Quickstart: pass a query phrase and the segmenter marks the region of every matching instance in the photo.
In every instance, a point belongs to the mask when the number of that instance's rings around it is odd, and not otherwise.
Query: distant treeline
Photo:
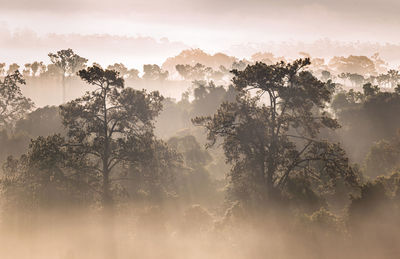
[[[113,251],[112,232],[118,217],[127,216],[123,230],[129,242],[140,238],[140,229],[169,236],[216,235],[232,245],[239,246],[240,235],[231,236],[237,231],[250,229],[261,236],[277,229],[291,240],[301,240],[301,256],[314,255],[316,242],[322,254],[324,249],[330,250],[332,259],[340,255],[393,257],[398,251],[400,219],[400,76],[397,70],[386,70],[385,63],[376,55],[370,58],[360,56],[334,57],[326,65],[324,60],[307,57],[290,62],[267,53],[256,53],[251,61],[235,60],[222,54],[211,56],[199,50],[190,50],[168,60],[161,69],[158,65],[145,65],[142,77],[138,71],[117,63],[104,69],[98,64],[87,66],[87,60],[69,49],[49,54],[52,63],[47,66],[40,62],[26,64],[21,74],[16,64],[10,65],[6,73],[4,64],[0,82],[0,159],[4,161],[1,172],[1,223],[9,227],[25,225],[33,234],[44,221],[39,215],[47,214],[45,224],[72,211],[88,212],[104,216],[107,243]],[[30,87],[31,81],[47,77],[63,89],[63,105],[37,108],[21,90]],[[171,65],[186,83],[179,100],[162,96],[159,92],[171,85],[161,83],[171,77]],[[77,98],[64,95],[74,83],[82,87]],[[377,249],[366,254],[362,248],[372,244]],[[357,89],[344,88],[347,78]],[[381,239],[377,240],[368,235],[379,235]],[[261,249],[257,254],[269,255]],[[38,80],[35,88],[45,81]],[[206,63],[215,59],[222,61]],[[344,80],[342,85],[337,78]]]

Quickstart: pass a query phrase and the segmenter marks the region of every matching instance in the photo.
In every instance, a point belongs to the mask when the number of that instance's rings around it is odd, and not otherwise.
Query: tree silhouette
[[[162,82],[166,80],[169,74],[169,72],[167,71],[163,71],[158,65],[154,64],[152,65],[148,64],[143,66],[143,73],[144,71],[143,79],[151,81],[160,81]]]
[[[387,74],[388,74],[390,85],[390,87],[394,89],[400,82],[400,76],[399,71],[391,69],[392,70],[389,70]]]
[[[23,96],[20,89],[19,85],[26,83],[22,76],[17,70],[12,74],[8,74],[2,81],[0,78],[0,128],[4,127],[11,124],[24,116],[27,112],[33,108],[33,102],[29,99]]]
[[[6,71],[5,70],[6,64],[4,63],[0,63],[0,76],[3,76]]]
[[[19,159],[14,159],[11,155],[7,160],[3,167],[4,174],[1,179],[0,183],[4,196],[9,203],[13,203],[13,207],[26,211],[26,215],[30,215],[34,209],[41,209],[51,207],[60,209],[81,204],[89,204],[93,199],[88,196],[94,196],[92,189],[97,181],[96,171],[92,170],[90,164],[87,158],[71,151],[64,138],[59,135],[53,135],[46,137],[39,137],[31,142],[27,154],[22,155]]]
[[[365,172],[367,176],[375,177],[381,175],[385,175],[393,172],[400,168],[400,130],[397,135],[393,138],[389,140],[381,140],[375,143],[371,148],[365,159]]]
[[[38,63],[40,62],[35,61],[35,63],[34,61],[31,65],[32,72],[32,76],[36,76],[37,72],[39,71],[40,63],[41,63],[43,62]]]
[[[9,65],[9,69],[7,70],[7,74],[10,74],[8,75],[15,73],[20,67],[18,64],[14,63],[13,63]]]
[[[112,208],[113,204],[111,189],[113,168],[126,161],[137,161],[142,154],[141,149],[153,141],[153,120],[158,114],[162,107],[161,102],[163,98],[156,92],[147,93],[143,91],[138,91],[131,88],[124,88],[124,81],[115,70],[104,70],[96,66],[79,71],[79,76],[89,84],[97,88],[93,91],[87,93],[82,97],[61,106],[61,112],[63,123],[67,129],[70,144],[76,147],[75,151],[85,156],[91,156],[97,163],[96,169],[101,177],[101,199],[102,205],[105,209]]]
[[[295,179],[304,179],[304,184],[302,188],[310,188],[316,192],[315,186],[321,185],[328,187],[339,178],[343,179],[349,183],[356,183],[357,179],[355,173],[349,165],[345,153],[338,144],[329,142],[320,138],[318,133],[323,129],[335,129],[339,127],[337,121],[331,118],[328,113],[323,110],[330,99],[334,87],[329,83],[324,83],[318,80],[309,72],[302,69],[310,64],[309,59],[300,59],[291,64],[282,62],[275,65],[268,65],[261,63],[249,66],[243,71],[233,70],[234,75],[233,84],[240,93],[235,103],[223,103],[214,116],[204,117],[198,117],[193,120],[195,124],[204,126],[208,132],[209,146],[215,145],[218,137],[222,137],[224,150],[228,162],[233,164],[230,177],[232,195],[237,199],[260,205],[267,200],[272,201],[280,197],[284,193],[291,193],[289,182]],[[256,90],[255,96],[248,93],[252,90]]]
[[[207,67],[211,67],[213,69],[218,69],[221,65],[226,67],[230,67],[233,62],[237,60],[235,57],[229,56],[222,53],[216,53],[212,55],[206,53],[200,49],[190,49],[184,50],[177,56],[168,58],[163,64],[162,67],[164,69],[173,72],[177,65],[181,64],[186,65],[190,65],[194,66],[198,63],[202,64]]]
[[[62,95],[62,100],[64,104],[66,100],[65,78],[67,76],[75,74],[80,69],[84,68],[85,64],[88,60],[74,53],[72,49],[65,49],[63,50],[57,51],[57,53],[49,53],[48,56],[50,57],[51,61],[55,66],[61,70],[62,80],[62,86],[63,90]]]
[[[23,72],[22,72],[24,77],[29,77],[31,74],[31,65],[30,63],[26,63],[24,66]]]
[[[106,68],[109,70],[113,70],[118,72],[121,77],[125,77],[126,73],[127,75],[128,69],[124,64],[120,63],[115,63],[114,65],[110,65]]]
[[[365,56],[357,56],[351,55],[347,57],[333,57],[329,62],[329,66],[337,72],[340,73],[349,73],[365,75],[372,75],[376,74],[376,70],[374,62],[369,58]]]

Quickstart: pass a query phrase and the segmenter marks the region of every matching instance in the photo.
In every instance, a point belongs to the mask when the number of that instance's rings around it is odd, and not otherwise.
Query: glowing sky
[[[387,42],[396,43],[400,42],[400,19],[399,15],[400,1],[396,0],[321,0],[317,1],[313,0],[204,0],[200,1],[178,0],[148,0],[144,1],[134,0],[114,0],[110,1],[92,0],[71,0],[67,1],[51,0],[0,0],[0,36],[6,34],[15,38],[15,34],[21,34],[19,40],[24,41],[26,35],[33,37],[46,37],[48,33],[67,34],[72,33],[85,35],[94,34],[105,34],[136,37],[152,37],[158,42],[161,48],[170,49],[171,41],[178,50],[177,44],[181,46],[199,47],[211,52],[227,50],[233,45],[244,44],[248,42],[289,41],[293,40],[309,42],[324,38],[343,41],[366,41],[383,43]],[[0,39],[0,47],[5,48],[10,46]],[[5,55],[3,50],[0,55]]]

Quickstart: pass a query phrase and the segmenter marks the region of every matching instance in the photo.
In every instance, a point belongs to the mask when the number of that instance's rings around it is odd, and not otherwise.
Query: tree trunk
[[[65,79],[65,75],[63,72],[62,79],[62,102],[63,104],[66,103],[66,94]]]
[[[102,192],[103,226],[104,250],[103,259],[112,259],[117,258],[117,254],[115,232],[115,224],[114,203],[112,197],[110,188],[109,169],[107,163],[108,159],[103,159],[103,179]]]
[[[109,166],[110,152],[110,140],[108,134],[107,102],[106,104],[107,93],[105,89],[104,96],[103,104],[104,110],[104,151],[102,160],[103,164],[102,173],[103,180],[102,191],[103,221],[104,227],[104,259],[113,259],[117,258],[117,253],[115,235],[114,203],[112,198],[110,180],[110,170]]]

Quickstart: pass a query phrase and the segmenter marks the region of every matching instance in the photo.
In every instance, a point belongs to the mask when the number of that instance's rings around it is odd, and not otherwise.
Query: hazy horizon
[[[293,49],[287,53],[278,47],[282,45],[298,46],[297,52],[307,51],[307,47],[300,46],[328,40],[337,45],[353,45],[368,44],[376,47],[368,52],[359,49],[359,54],[368,56],[388,46],[400,45],[400,35],[391,32],[396,30],[400,22],[395,11],[400,9],[400,3],[393,0],[379,1],[341,1],[337,2],[308,0],[299,2],[291,0],[279,1],[263,1],[251,0],[245,5],[238,1],[217,1],[187,2],[179,0],[167,1],[135,1],[117,0],[112,3],[91,0],[66,2],[42,0],[34,1],[19,0],[15,1],[2,1],[2,8],[0,12],[0,56],[3,62],[30,62],[34,60],[47,61],[47,53],[58,49],[70,47],[93,62],[107,64],[121,62],[135,68],[147,63],[161,64],[167,57],[178,55],[184,49],[199,48],[211,54],[221,52],[241,58],[248,57],[255,52],[260,51],[273,52],[278,55],[293,56]],[[332,52],[325,56],[344,55],[342,51]],[[396,58],[395,66],[399,65]],[[316,20],[322,21],[316,24]]]

